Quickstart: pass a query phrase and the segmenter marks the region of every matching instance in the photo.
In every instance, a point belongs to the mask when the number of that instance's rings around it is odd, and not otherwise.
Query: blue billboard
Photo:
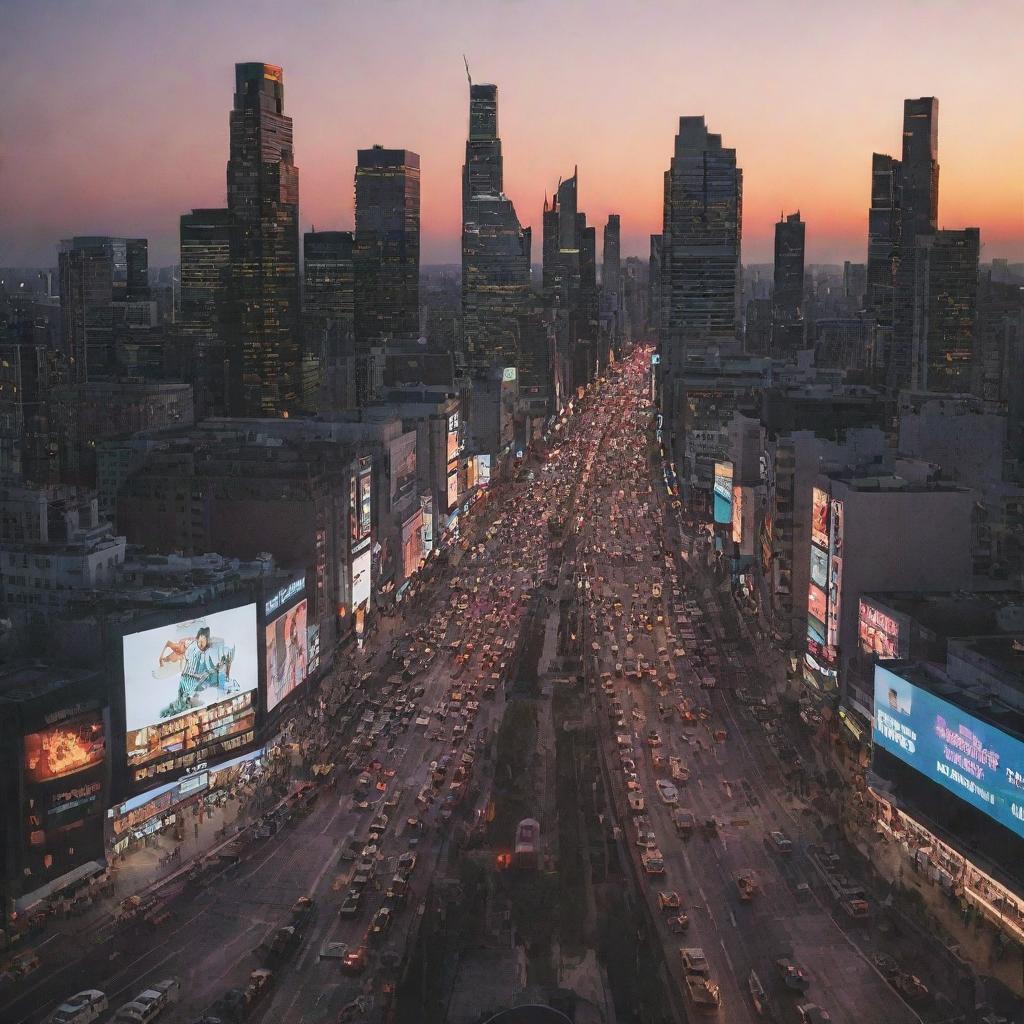
[[[731,462],[716,462],[714,468],[713,490],[714,494],[714,505],[713,518],[715,523],[731,526],[732,520],[733,485],[733,466]]]
[[[907,681],[881,665],[875,665],[873,742],[967,803],[980,810],[1019,836],[1024,837],[1024,744],[996,727],[982,722],[954,705]]]

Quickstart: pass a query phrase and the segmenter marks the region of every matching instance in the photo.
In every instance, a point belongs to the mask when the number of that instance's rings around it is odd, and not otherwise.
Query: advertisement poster
[[[361,606],[367,606],[370,598],[371,588],[371,572],[372,560],[371,551],[367,549],[355,557],[352,564],[352,601],[353,609],[357,609]]]
[[[457,470],[450,471],[447,477],[447,491],[446,495],[447,509],[450,512],[456,508],[458,504],[458,474]]]
[[[743,491],[740,486],[734,486],[732,499],[733,503],[732,512],[732,539],[737,544],[742,544],[743,540],[743,516],[744,512]]]
[[[833,555],[830,561],[830,575],[828,591],[828,611],[826,640],[828,644],[834,647],[839,647],[839,640],[842,576],[842,558]]]
[[[827,603],[825,593],[818,587],[813,584],[809,586],[808,608],[809,614],[822,623],[826,622],[827,618]]]
[[[1019,836],[1024,838],[1024,743],[904,679],[880,665],[875,665],[873,742]]]
[[[828,581],[828,557],[827,552],[811,544],[810,576],[813,583],[822,589],[826,588]]]
[[[477,481],[481,486],[485,486],[489,484],[491,479],[491,454],[476,455],[477,471]]]
[[[320,626],[317,624],[307,626],[308,674],[312,674],[318,670],[320,666]]]
[[[458,413],[453,413],[448,420],[447,447],[447,453],[446,458],[448,462],[457,457],[460,449],[459,440],[459,418]]]
[[[295,606],[265,626],[267,698],[267,712],[271,711],[299,685],[305,680],[308,670],[307,635],[307,602],[305,598]]]
[[[811,542],[827,552],[829,548],[829,497],[826,492],[817,488],[813,488],[812,496]]]
[[[403,578],[408,579],[418,570],[422,562],[422,544],[421,533],[423,526],[423,511],[419,507],[412,516],[403,523],[402,532],[403,566]]]
[[[173,719],[194,709],[213,705],[240,693],[256,690],[258,685],[256,645],[256,605],[243,606],[125,636],[123,642],[126,724],[129,731]]]
[[[398,439],[392,443],[390,451],[391,465],[391,504],[401,503],[414,493],[416,488],[416,436],[413,432]]]
[[[360,470],[359,481],[359,539],[370,537],[372,516],[372,470],[368,467]]]
[[[102,763],[105,755],[105,734],[101,711],[95,711],[24,737],[25,763],[25,783],[39,784],[62,778]]]
[[[433,514],[433,500],[432,496],[421,496],[421,510],[423,514],[422,535],[422,550],[423,558],[426,559],[433,550],[434,544],[433,525],[434,527]]]
[[[807,636],[809,645],[813,642],[821,647],[825,647],[825,624],[823,619],[819,619],[813,616],[809,615],[808,620],[808,632]]]
[[[863,653],[885,660],[904,659],[909,656],[909,638],[907,624],[876,607],[865,599],[861,599],[859,604],[858,625],[859,644]]]
[[[732,521],[733,473],[732,462],[716,462],[714,469],[714,522],[723,525],[730,525]]]

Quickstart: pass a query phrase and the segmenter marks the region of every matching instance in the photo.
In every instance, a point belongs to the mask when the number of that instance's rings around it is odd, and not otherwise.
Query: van
[[[106,995],[98,990],[85,990],[70,997],[55,1010],[47,1020],[47,1024],[91,1024],[108,1010],[108,1000]]]

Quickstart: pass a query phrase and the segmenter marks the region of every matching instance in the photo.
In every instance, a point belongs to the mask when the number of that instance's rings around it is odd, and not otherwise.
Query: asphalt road
[[[806,851],[813,838],[803,820],[792,815],[782,766],[749,713],[731,696],[734,686],[760,691],[782,657],[740,625],[740,642],[724,648],[721,594],[706,576],[694,573],[679,560],[666,561],[661,542],[679,552],[663,486],[650,484],[646,417],[635,409],[643,385],[637,381],[631,410],[623,410],[621,432],[595,465],[583,535],[588,646],[613,685],[615,694],[601,694],[598,713],[609,722],[604,752],[619,795],[624,839],[639,862],[637,822],[655,833],[665,864],[665,875],[650,877],[645,890],[656,915],[658,890],[676,890],[691,921],[686,935],[672,934],[660,914],[659,937],[676,984],[682,987],[681,947],[702,947],[723,995],[718,1020],[757,1021],[748,983],[751,969],[776,1001],[780,1021],[796,1021],[798,1003],[816,1002],[842,1024],[896,1024],[917,1019],[857,949],[833,917]],[[699,824],[714,817],[718,835],[706,838],[699,829],[688,839],[676,835],[669,805],[660,800],[656,780],[670,780],[667,757],[678,756],[691,774],[688,783],[677,783],[679,806],[691,810]],[[810,979],[809,991],[799,996],[784,992],[775,962],[784,955],[801,963]],[[643,816],[627,810],[623,755],[633,759],[646,807]],[[715,689],[702,689],[690,657],[697,643],[704,648],[705,666],[716,678]],[[619,677],[616,664],[628,671],[639,658],[654,667],[662,693],[647,673],[642,683]],[[772,830],[784,830],[795,846],[788,857],[771,852],[765,838]],[[749,871],[757,881],[758,891],[750,903],[739,900],[736,877]],[[685,722],[675,706],[683,700],[707,717]],[[610,720],[612,698],[622,702],[622,727]],[[621,755],[614,737],[626,733],[628,748]],[[799,899],[796,886],[803,882],[811,887],[810,895]],[[697,604],[679,618],[675,611],[688,600]],[[654,769],[654,752],[666,758],[666,767]],[[687,628],[694,630],[695,645],[679,635]],[[651,731],[658,733],[659,747],[647,743]],[[621,601],[621,617],[615,614],[614,599]],[[688,656],[674,657],[677,646]],[[724,742],[713,738],[724,729]]]

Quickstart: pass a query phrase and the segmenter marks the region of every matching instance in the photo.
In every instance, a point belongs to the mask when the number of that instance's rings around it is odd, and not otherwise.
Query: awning
[[[58,894],[64,890],[82,881],[90,878],[106,870],[106,862],[90,861],[75,868],[64,875],[29,893],[22,896],[15,901],[15,908],[20,914],[35,904]]]

